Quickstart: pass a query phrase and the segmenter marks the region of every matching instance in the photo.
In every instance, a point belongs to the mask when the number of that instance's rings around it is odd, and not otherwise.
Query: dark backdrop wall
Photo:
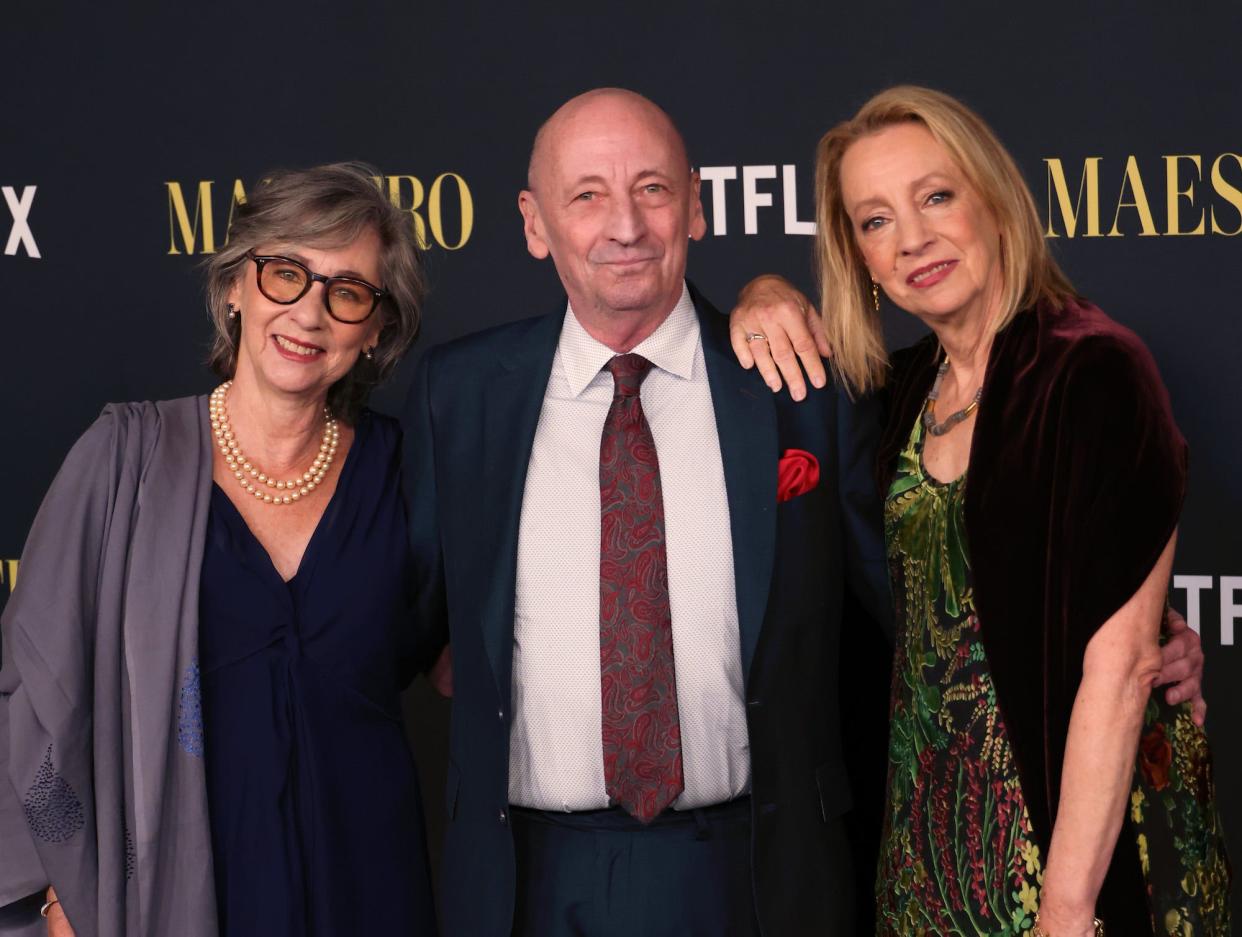
[[[40,498],[67,449],[106,401],[199,394],[214,384],[202,364],[208,335],[198,264],[227,239],[232,206],[271,167],[364,158],[426,240],[433,287],[419,349],[497,322],[551,310],[560,300],[552,268],[526,256],[515,205],[534,128],[561,100],[590,87],[615,83],[647,93],[681,122],[702,177],[710,234],[690,251],[691,276],[726,308],[744,281],[759,271],[778,270],[810,288],[812,153],[819,135],[878,89],[896,82],[921,82],[955,93],[982,112],[1014,152],[1042,208],[1055,252],[1080,289],[1145,339],[1159,363],[1192,453],[1191,487],[1181,530],[1171,597],[1201,634],[1209,662],[1206,686],[1226,822],[1242,855],[1242,651],[1235,636],[1242,613],[1242,507],[1238,287],[1242,223],[1242,111],[1237,61],[1242,15],[1234,2],[1092,6],[890,3],[524,6],[379,2],[296,4],[168,4],[163,12],[127,15],[106,4],[6,3],[0,19],[0,386],[6,443],[0,463],[0,604],[20,574],[18,556]],[[409,700],[434,823],[447,706],[416,686]],[[411,358],[376,400],[380,409],[399,410],[414,362]],[[919,333],[907,316],[890,308],[891,341],[901,345]]]

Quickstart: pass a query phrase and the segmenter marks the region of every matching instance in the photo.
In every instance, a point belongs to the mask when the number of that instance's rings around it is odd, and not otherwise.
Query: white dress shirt
[[[613,378],[602,368],[615,353],[587,333],[569,308],[566,313],[533,444],[523,498],[517,562],[512,685],[509,798],[514,805],[549,810],[590,810],[609,806],[603,771],[599,600],[601,523],[599,455],[603,425],[613,399]],[[696,312],[684,285],[681,299],[667,319],[633,351],[654,363],[641,388],[641,402],[656,444],[663,492],[674,658],[683,757],[684,789],[673,808],[686,809],[728,801],[749,790],[750,772],[730,525],[722,460]]]

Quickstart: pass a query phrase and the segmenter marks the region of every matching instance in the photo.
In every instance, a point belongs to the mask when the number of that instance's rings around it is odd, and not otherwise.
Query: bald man
[[[441,895],[445,933],[472,937],[590,935],[853,935],[851,869],[842,820],[851,803],[840,730],[838,668],[843,597],[848,589],[877,620],[891,615],[871,463],[874,418],[833,390],[813,390],[801,405],[773,395],[756,372],[739,369],[730,350],[727,321],[685,280],[688,243],[706,233],[698,187],[681,136],[663,110],[632,92],[603,88],[568,101],[538,131],[520,206],[529,253],[552,260],[567,297],[552,313],[483,332],[427,352],[407,412],[406,480],[424,623],[451,640],[454,690]]]

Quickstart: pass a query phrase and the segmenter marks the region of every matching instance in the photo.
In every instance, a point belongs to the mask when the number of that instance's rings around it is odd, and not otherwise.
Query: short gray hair
[[[336,247],[350,243],[369,231],[375,231],[381,243],[381,285],[388,293],[374,314],[381,317],[381,326],[372,361],[361,355],[349,372],[328,390],[328,405],[334,415],[353,423],[373,387],[387,377],[417,337],[425,288],[421,250],[408,217],[391,204],[380,188],[378,171],[361,162],[343,162],[301,170],[278,170],[267,174],[236,210],[225,246],[205,262],[207,303],[215,334],[207,363],[221,379],[231,379],[236,369],[241,320],[229,318],[228,295],[238,277],[244,275],[247,252],[266,242],[300,243],[318,247]]]

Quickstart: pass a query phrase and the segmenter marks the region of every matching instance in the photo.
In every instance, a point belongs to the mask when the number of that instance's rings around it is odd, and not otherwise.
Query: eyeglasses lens
[[[325,285],[326,293],[330,309],[333,315],[342,321],[351,322],[363,320],[369,315],[374,304],[374,294],[360,284],[346,280],[329,279]]]
[[[277,259],[268,261],[263,264],[260,275],[260,286],[263,293],[270,299],[276,302],[288,303],[296,300],[305,292],[309,278],[306,271],[294,263]]]

